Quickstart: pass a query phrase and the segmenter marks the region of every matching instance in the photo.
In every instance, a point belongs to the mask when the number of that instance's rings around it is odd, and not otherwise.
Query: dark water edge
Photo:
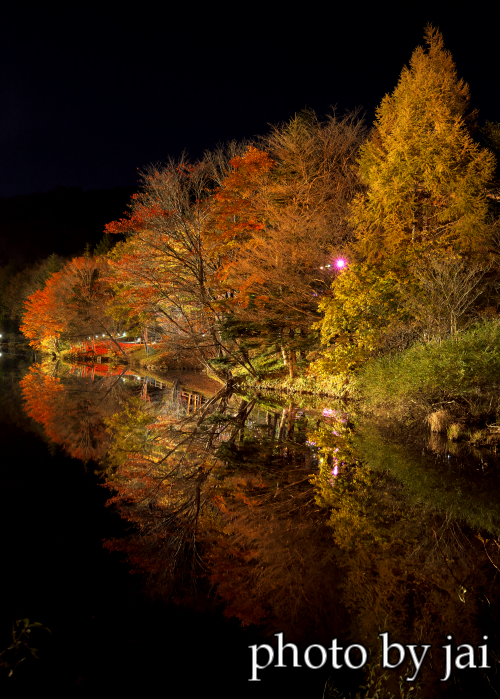
[[[248,682],[251,674],[251,644],[269,642],[255,629],[242,629],[236,621],[225,619],[219,609],[201,613],[144,598],[139,577],[130,575],[119,554],[106,551],[101,540],[123,534],[126,524],[104,504],[110,493],[100,486],[92,463],[85,466],[48,444],[39,428],[22,412],[19,382],[30,364],[28,358],[2,356],[0,367],[0,511],[2,539],[2,559],[0,625],[0,651],[9,646],[11,621],[24,618],[41,623],[52,631],[52,636],[40,631],[37,643],[39,660],[29,659],[16,670],[12,678],[2,680],[1,696],[24,696],[27,692],[49,690],[52,695],[77,696],[92,695],[159,691],[165,696],[206,696],[216,691],[218,697],[322,697],[326,679],[333,675],[332,669],[274,668],[260,672],[261,682]]]
[[[117,377],[119,389],[109,406],[101,402],[110,390],[97,376],[69,367],[57,374],[70,389],[61,403],[52,391],[39,400],[51,384],[35,383],[25,395],[40,422],[34,423],[23,410],[20,382],[30,367],[30,356],[0,356],[0,481],[2,549],[0,624],[0,652],[9,645],[11,622],[25,618],[41,623],[53,631],[34,630],[32,645],[39,649],[40,660],[29,658],[8,680],[0,667],[0,696],[36,696],[41,691],[57,696],[143,695],[245,697],[317,697],[323,699],[366,699],[373,696],[422,699],[499,696],[500,544],[495,547],[500,529],[500,463],[495,448],[479,449],[407,424],[363,419],[347,406],[309,400],[258,402],[246,426],[245,438],[228,451],[224,468],[233,467],[240,478],[265,464],[287,489],[293,471],[315,468],[326,482],[316,490],[325,501],[295,538],[281,535],[275,517],[294,530],[294,520],[283,506],[297,510],[297,492],[285,491],[285,499],[275,500],[274,481],[258,523],[264,552],[249,578],[233,553],[221,561],[230,587],[221,593],[232,611],[248,608],[250,617],[262,601],[271,629],[241,628],[235,619],[228,620],[207,581],[202,583],[189,608],[174,605],[169,598],[154,601],[143,594],[143,577],[131,574],[121,553],[110,553],[101,542],[126,536],[128,524],[105,505],[110,493],[100,485],[101,465],[69,458],[67,452],[102,459],[109,443],[88,405],[102,406],[99,416],[110,415],[130,396],[145,398],[137,376]],[[367,664],[364,672],[332,669],[330,651],[324,669],[305,668],[304,647],[320,643],[326,650],[336,637],[341,647],[363,642],[376,665],[381,632],[389,633],[391,642],[432,644],[421,674],[421,691],[405,682],[406,666],[394,665],[377,690],[373,682],[378,670]],[[274,635],[286,629],[284,643],[298,643],[300,667],[272,667],[259,671],[260,682],[250,682],[252,644],[277,644]],[[487,635],[490,669],[459,669],[443,682],[445,637],[478,646],[483,634]],[[188,414],[185,392],[176,392],[178,403],[152,381],[147,396],[170,416]],[[261,564],[274,571],[271,583],[259,584]],[[47,440],[42,423],[66,446],[66,451]],[[197,379],[188,390],[212,390]],[[269,449],[270,429],[282,447]],[[59,365],[48,363],[43,371],[56,373]],[[318,648],[312,650],[311,663],[320,661]],[[325,685],[327,680],[340,691],[332,695]],[[78,450],[82,434],[91,446]],[[241,394],[234,398],[234,406],[244,407]],[[267,651],[262,649],[258,662],[266,662]],[[165,585],[151,586],[165,596]],[[285,664],[292,661],[291,649],[286,651]],[[210,572],[210,546],[205,551]]]

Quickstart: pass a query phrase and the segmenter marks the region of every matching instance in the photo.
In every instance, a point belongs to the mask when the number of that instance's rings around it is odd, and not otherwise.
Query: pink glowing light
[[[338,474],[338,465],[336,465],[332,471],[332,474],[333,476],[337,476]]]
[[[342,258],[338,258],[340,259],[337,259],[335,264],[338,269],[343,269],[346,265],[346,261]]]

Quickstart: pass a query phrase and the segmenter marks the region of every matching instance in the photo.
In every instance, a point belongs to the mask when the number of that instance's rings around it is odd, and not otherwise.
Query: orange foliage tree
[[[58,350],[58,340],[66,326],[60,295],[60,286],[64,271],[54,273],[48,280],[44,288],[36,291],[25,301],[25,309],[20,330],[30,341],[31,346],[38,349],[48,345]]]
[[[233,160],[233,170],[229,173],[215,197],[214,212],[214,232],[231,247],[232,255],[224,260],[223,278],[234,299],[231,310],[243,325],[258,319],[272,328],[272,333],[293,378],[295,369],[296,349],[301,344],[295,333],[300,329],[302,338],[307,334],[313,322],[318,320],[317,301],[329,289],[336,257],[342,254],[351,237],[351,231],[345,219],[349,202],[359,187],[354,169],[356,153],[364,133],[362,124],[355,113],[338,119],[335,115],[322,124],[313,113],[306,112],[297,116],[285,125],[274,129],[264,141],[265,152],[250,147],[241,158]]]
[[[25,311],[20,328],[24,335],[30,339],[30,344],[36,348],[48,347],[59,352],[59,339],[80,339],[98,334],[107,337],[113,344],[117,351],[124,353],[116,339],[117,325],[109,316],[108,311],[113,298],[111,287],[106,280],[108,270],[107,260],[102,257],[93,258],[88,256],[74,258],[47,280],[45,287],[31,295],[25,303]]]
[[[142,191],[133,197],[131,215],[107,225],[107,233],[124,233],[126,241],[117,245],[110,256],[110,264],[117,301],[126,312],[136,316],[168,340],[169,349],[174,353],[190,352],[205,366],[219,353],[238,354],[237,341],[225,346],[218,330],[225,313],[220,301],[225,295],[217,274],[226,251],[208,231],[212,223],[212,195],[217,187],[214,167],[208,160],[193,164],[183,160],[161,169],[151,168],[144,173]],[[233,234],[221,238],[230,246]],[[225,371],[220,371],[222,378],[228,375]]]
[[[294,376],[297,346],[304,344],[312,323],[318,319],[317,300],[329,288],[335,253],[340,253],[351,235],[345,220],[348,202],[358,186],[352,165],[364,130],[354,114],[320,123],[312,112],[295,117],[288,125],[274,129],[262,148],[251,145],[230,157],[208,154],[194,165],[183,159],[164,168],[150,168],[145,171],[141,191],[133,196],[130,215],[106,225],[106,232],[125,234],[126,241],[117,245],[109,257],[114,288],[121,311],[167,338],[171,353],[194,353],[203,366],[209,365],[225,379],[236,362],[256,377],[251,348],[257,343],[276,347]]]
[[[241,244],[249,241],[254,233],[264,228],[263,207],[259,205],[259,196],[269,183],[269,176],[274,164],[268,153],[250,145],[242,155],[235,155],[229,162],[230,169],[213,197],[211,212],[212,216],[211,225],[205,232],[205,239],[212,243],[214,255],[222,257],[222,262],[226,263],[234,258],[235,251]]]

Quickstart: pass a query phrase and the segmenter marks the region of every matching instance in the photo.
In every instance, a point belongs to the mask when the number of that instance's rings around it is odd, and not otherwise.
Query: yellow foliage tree
[[[425,32],[427,48],[419,47],[413,53],[409,66],[404,68],[394,92],[382,100],[370,138],[361,146],[358,161],[360,179],[366,190],[355,196],[349,208],[349,220],[356,233],[351,250],[352,263],[333,281],[331,297],[320,305],[326,316],[318,324],[326,350],[314,369],[323,374],[347,374],[358,368],[371,356],[387,351],[404,349],[411,341],[457,331],[458,325],[466,323],[485,287],[483,279],[491,267],[489,252],[492,227],[488,222],[488,192],[495,172],[495,157],[490,151],[474,142],[468,124],[469,87],[458,76],[451,54],[445,49],[442,36],[437,29],[427,25]]]
[[[457,249],[467,251],[483,249],[488,239],[486,190],[494,175],[495,159],[491,152],[473,141],[467,123],[466,114],[470,98],[468,85],[458,78],[455,65],[450,52],[445,49],[442,34],[429,24],[425,31],[427,50],[419,46],[413,53],[409,66],[404,68],[394,92],[384,97],[377,111],[375,125],[370,139],[362,146],[358,163],[361,178],[367,189],[365,193],[356,197],[352,206],[350,218],[357,231],[358,251],[370,260],[380,255],[397,255],[409,245],[452,245]]]

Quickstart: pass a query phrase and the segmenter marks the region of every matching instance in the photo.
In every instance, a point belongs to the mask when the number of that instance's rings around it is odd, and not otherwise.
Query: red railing
[[[83,348],[80,348],[72,344],[72,350],[88,353],[91,352],[97,355],[104,355],[109,353],[114,348],[116,351],[116,345],[110,341],[104,342],[95,342],[94,344],[90,341],[82,341]],[[131,342],[119,342],[117,343],[122,349],[131,348],[139,348],[143,346],[143,343]]]

